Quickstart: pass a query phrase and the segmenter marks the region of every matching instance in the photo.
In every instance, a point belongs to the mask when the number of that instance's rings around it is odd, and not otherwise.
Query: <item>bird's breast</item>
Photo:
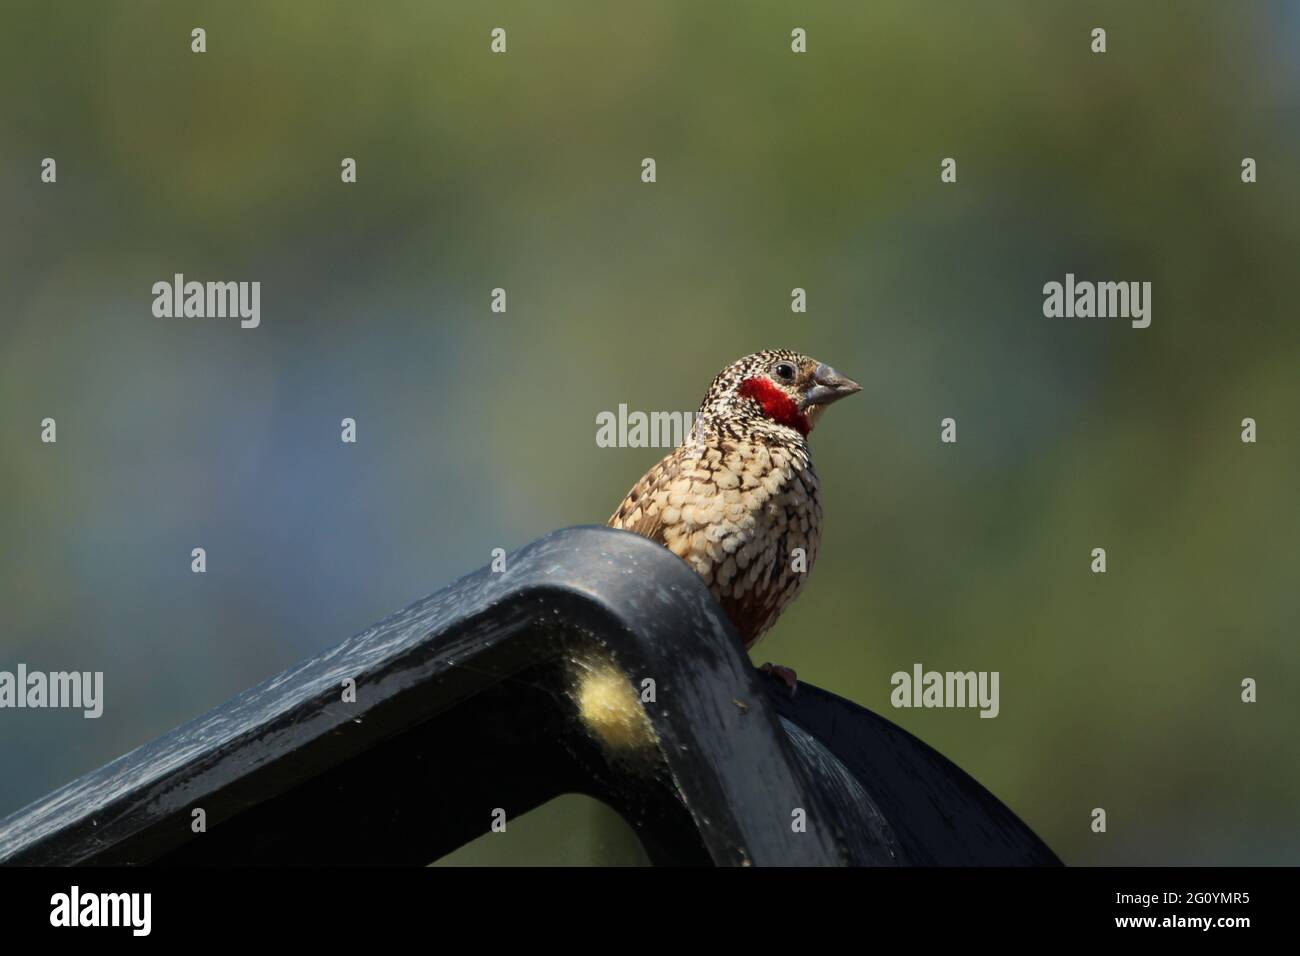
[[[727,610],[748,644],[756,640],[800,589],[817,555],[821,518],[817,477],[807,457],[779,449],[739,447],[715,457],[707,456],[693,469],[668,486],[663,501],[663,542],[693,566]]]
[[[639,532],[659,541],[692,566],[708,584],[749,646],[767,629],[802,586],[816,558],[821,524],[818,480],[805,446],[783,447],[737,440],[677,449],[639,482],[611,520],[611,525]]]

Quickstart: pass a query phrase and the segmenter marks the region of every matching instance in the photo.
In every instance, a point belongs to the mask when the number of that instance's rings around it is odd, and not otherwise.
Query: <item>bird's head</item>
[[[835,371],[831,366],[799,353],[786,350],[768,350],[753,354],[732,363],[715,378],[700,408],[700,418],[711,423],[733,423],[740,426],[759,426],[762,430],[791,429],[804,437],[809,434],[826,406],[861,389],[860,385]]]

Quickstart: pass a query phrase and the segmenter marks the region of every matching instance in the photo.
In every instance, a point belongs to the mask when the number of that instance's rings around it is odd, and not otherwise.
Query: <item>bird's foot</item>
[[[797,676],[795,671],[790,668],[768,662],[763,664],[759,669],[764,672],[771,674],[784,682],[789,689],[792,698],[797,690]]]

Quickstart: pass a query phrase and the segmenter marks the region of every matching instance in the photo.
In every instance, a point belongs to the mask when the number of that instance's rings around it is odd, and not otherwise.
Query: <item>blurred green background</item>
[[[755,654],[888,716],[956,761],[1014,809],[1070,864],[1296,863],[1300,856],[1297,680],[1300,356],[1295,287],[1300,248],[1300,5],[1292,3],[689,3],[4,2],[0,6],[0,668],[105,670],[107,710],[97,722],[66,712],[0,711],[0,814],[11,811],[460,576],[555,527],[603,521],[660,450],[597,448],[594,416],[604,409],[693,410],[718,368],[760,347],[797,347],[863,382],[864,393],[830,411],[812,439],[827,512],[823,549],[808,589]],[[630,862],[639,855],[603,810],[568,799],[457,855],[457,862]],[[243,331],[235,320],[154,319],[150,286],[178,271],[193,279],[262,281],[262,327]],[[889,676],[918,662],[934,670],[1000,670],[1002,714],[891,708]],[[1087,279],[1153,282],[1153,324],[1044,318],[1041,287],[1069,271]],[[957,418],[959,443],[939,443],[939,419]],[[508,54],[489,53],[489,30],[507,28]],[[358,420],[359,444],[339,443],[342,417]],[[1089,573],[1091,548],[1107,548],[1109,573]],[[1239,702],[1242,677],[1259,680],[1259,703]],[[957,158],[958,183],[940,184],[939,161]],[[1108,833],[1089,832],[1091,808],[1108,809]],[[359,182],[340,183],[341,158],[357,158]],[[809,313],[790,313],[793,287],[808,289]],[[1259,183],[1240,182],[1242,157],[1258,160]],[[794,26],[808,30],[808,54],[789,52]],[[43,417],[58,420],[58,444],[38,440]],[[1258,444],[1239,441],[1244,416],[1259,421]],[[194,546],[208,549],[208,574],[189,571]],[[1108,29],[1108,53],[1089,52],[1094,26]],[[38,181],[45,156],[58,160],[58,184]],[[493,287],[508,290],[507,314],[488,310]],[[189,52],[194,26],[206,28],[208,53]],[[658,160],[658,183],[640,183],[645,156]]]

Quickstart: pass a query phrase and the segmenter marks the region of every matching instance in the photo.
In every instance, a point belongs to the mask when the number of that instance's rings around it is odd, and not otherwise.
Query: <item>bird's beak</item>
[[[826,364],[820,364],[814,372],[813,385],[805,392],[804,406],[824,406],[861,390],[861,386],[856,382],[842,375]]]

